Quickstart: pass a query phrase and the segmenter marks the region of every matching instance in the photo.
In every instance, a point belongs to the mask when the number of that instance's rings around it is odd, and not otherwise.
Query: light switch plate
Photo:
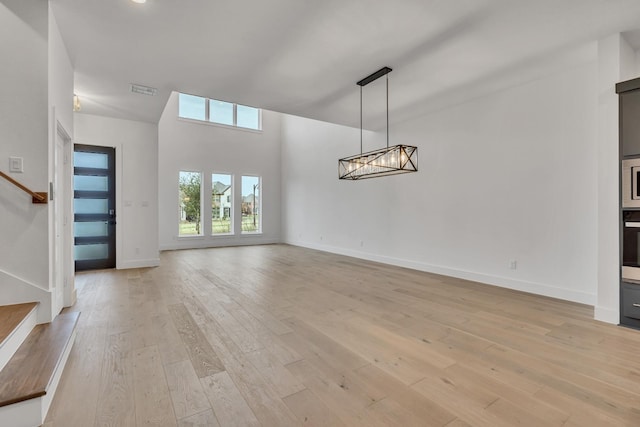
[[[15,172],[22,173],[23,171],[23,158],[21,157],[10,157],[9,160],[10,160],[10,164],[9,168],[10,172]]]

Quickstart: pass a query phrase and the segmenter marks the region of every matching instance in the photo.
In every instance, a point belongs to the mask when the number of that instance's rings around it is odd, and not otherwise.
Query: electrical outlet
[[[509,264],[509,268],[512,270],[516,270],[517,268],[517,260],[511,260]]]

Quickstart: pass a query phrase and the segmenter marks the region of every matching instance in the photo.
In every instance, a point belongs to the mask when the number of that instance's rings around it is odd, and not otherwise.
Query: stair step
[[[1,371],[31,331],[36,324],[37,310],[39,303],[35,302],[0,306],[0,371]]]
[[[80,313],[74,312],[59,314],[51,323],[36,325],[29,335],[0,373],[0,408],[45,395],[61,361],[68,353],[67,348],[70,340],[74,334],[78,318]]]
[[[8,339],[13,332],[28,315],[37,307],[38,303],[36,302],[27,303],[10,305],[0,306],[0,347]]]

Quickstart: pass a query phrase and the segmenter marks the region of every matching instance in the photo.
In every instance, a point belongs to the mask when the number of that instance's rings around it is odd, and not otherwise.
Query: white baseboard
[[[160,258],[155,258],[153,259],[132,260],[122,261],[117,267],[117,269],[128,269],[137,268],[156,267],[160,265]]]
[[[620,323],[620,314],[618,309],[612,309],[600,306],[596,306],[594,309],[594,319],[600,321],[616,325]]]
[[[531,282],[467,271],[444,266],[433,265],[422,262],[391,257],[326,245],[311,244],[306,242],[289,240],[284,242],[291,245],[304,247],[338,254],[417,270],[437,274],[468,280],[515,290],[574,302],[594,306],[596,301],[596,295],[556,287],[549,285]]]
[[[265,238],[259,235],[254,235],[248,234],[239,236],[228,236],[212,237],[208,236],[186,237],[179,238],[174,242],[160,245],[160,251],[170,250],[193,249],[241,246],[277,244],[282,242],[279,238]]]

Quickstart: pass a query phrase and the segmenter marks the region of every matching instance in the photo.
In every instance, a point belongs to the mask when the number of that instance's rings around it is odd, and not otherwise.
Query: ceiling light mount
[[[389,105],[388,74],[393,70],[389,67],[384,67],[356,83],[360,86],[360,154],[344,158],[338,160],[339,179],[348,180],[357,180],[418,171],[417,147],[404,145],[389,146]],[[363,131],[362,108],[362,87],[386,75],[386,148],[363,153]]]
[[[362,87],[376,80],[381,77],[386,75],[392,71],[392,69],[388,67],[383,67],[383,68],[375,72],[361,80],[357,82],[357,86],[358,85]]]

